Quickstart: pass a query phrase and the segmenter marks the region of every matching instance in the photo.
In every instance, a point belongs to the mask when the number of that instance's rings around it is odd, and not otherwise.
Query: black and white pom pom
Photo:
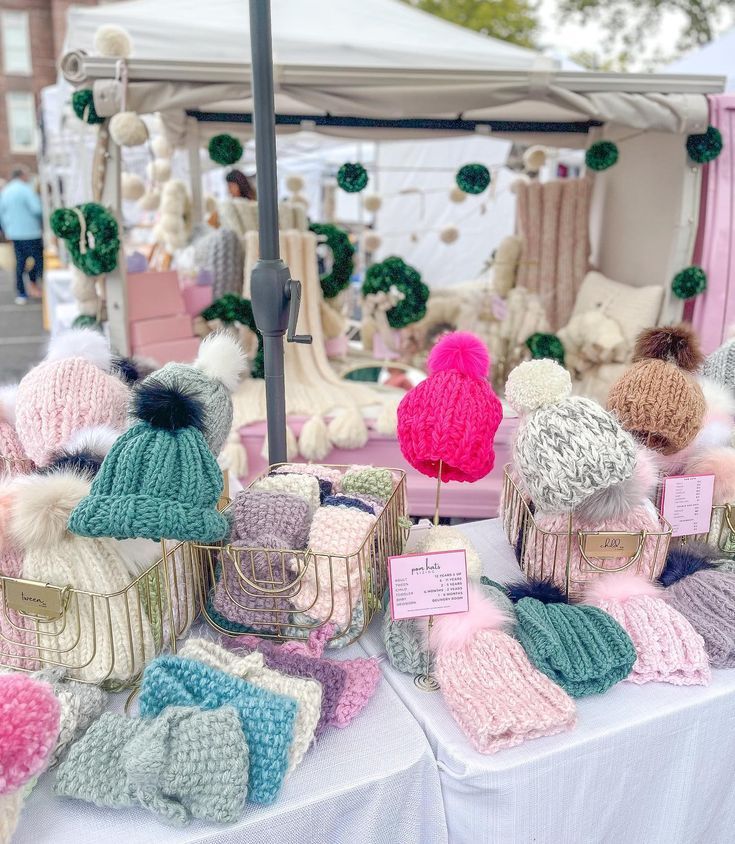
[[[699,571],[715,568],[713,562],[718,556],[716,550],[702,542],[691,542],[684,545],[670,550],[667,556],[665,567],[659,578],[662,585],[667,587],[678,581]]]
[[[134,416],[156,428],[173,431],[192,426],[203,432],[204,426],[204,409],[201,401],[191,395],[178,383],[166,384],[154,377],[148,377],[145,382],[136,387],[133,397],[132,410]]]
[[[532,580],[510,584],[505,587],[513,604],[524,598],[532,598],[546,604],[559,603],[568,603],[568,600],[563,591],[549,580],[544,579],[540,580]]]

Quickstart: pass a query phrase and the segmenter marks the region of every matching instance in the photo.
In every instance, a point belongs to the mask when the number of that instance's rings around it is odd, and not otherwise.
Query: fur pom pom
[[[85,328],[68,330],[50,341],[45,361],[55,361],[73,358],[83,358],[106,372],[110,372],[112,365],[112,354],[107,339],[99,332],[93,329]]]
[[[584,595],[584,602],[593,604],[606,601],[617,602],[623,602],[631,598],[639,596],[662,597],[662,590],[655,584],[643,576],[632,573],[622,572],[616,572],[603,575],[594,579],[586,589]]]
[[[158,158],[168,159],[172,157],[173,151],[172,146],[164,135],[156,135],[151,142],[151,148],[155,157]]]
[[[622,482],[610,486],[595,493],[580,504],[576,511],[586,523],[602,523],[606,521],[624,519],[631,511],[654,493],[658,480],[659,464],[656,453],[640,445],[637,449],[636,463],[631,477]]]
[[[16,418],[15,411],[18,384],[8,384],[0,387],[0,422],[5,422],[14,427]]]
[[[569,603],[562,590],[549,580],[543,579],[541,580],[535,580],[523,581],[510,584],[506,587],[511,600],[514,604],[525,598],[533,598],[545,604],[560,603]]]
[[[98,473],[102,462],[102,458],[88,451],[83,450],[73,453],[63,452],[51,458],[51,462],[39,470],[40,474],[46,475],[57,471],[72,472],[91,479]]]
[[[514,410],[520,414],[529,413],[543,406],[556,403],[570,396],[572,391],[571,377],[568,371],[552,359],[540,359],[523,362],[509,373],[506,383],[505,391],[506,399]]]
[[[207,336],[202,342],[196,359],[193,366],[211,378],[221,381],[230,392],[234,391],[247,365],[245,355],[239,343],[228,334],[223,332],[216,332]]]
[[[475,634],[484,630],[503,630],[509,623],[508,615],[484,595],[483,591],[477,586],[469,585],[469,612],[442,615],[435,617],[429,643],[430,648],[435,651],[450,650],[457,650],[469,645]]]
[[[670,362],[687,371],[693,372],[700,368],[704,360],[698,337],[691,327],[683,323],[678,325],[644,330],[638,337],[635,344],[633,358],[634,362],[647,359],[658,359]]]
[[[714,549],[701,542],[692,542],[669,550],[664,569],[659,578],[663,586],[667,587],[680,580],[699,571],[715,568],[712,561],[718,557]]]
[[[121,174],[121,195],[123,199],[130,201],[136,201],[142,198],[146,191],[145,183],[137,174],[125,172]]]
[[[64,451],[71,454],[86,451],[101,458],[105,457],[121,434],[121,431],[106,425],[99,425],[80,429],[61,445]]]
[[[133,394],[132,411],[134,416],[156,428],[172,431],[187,427],[194,427],[203,432],[204,426],[204,408],[198,399],[188,394],[177,384],[167,385],[152,376],[138,386]]]
[[[115,357],[112,362],[111,373],[117,376],[128,385],[132,385],[141,380],[141,375],[134,360],[129,358]]]
[[[488,350],[480,338],[469,332],[457,331],[447,335],[438,342],[431,351],[428,358],[427,367],[430,374],[446,371],[457,371],[472,378],[485,379],[489,373],[490,361]]]
[[[713,503],[717,506],[735,501],[735,449],[728,447],[714,447],[698,450],[685,462],[685,473],[690,475],[713,474],[715,479]]]
[[[10,526],[11,534],[20,548],[26,550],[33,547],[47,547],[55,545],[68,535],[67,524],[71,513],[81,500],[89,494],[90,486],[90,479],[70,471],[58,471],[47,475],[31,475],[16,479],[13,490],[14,494],[11,507]]]
[[[111,24],[106,24],[99,27],[95,33],[94,38],[94,46],[97,53],[101,56],[109,58],[129,58],[132,53],[132,42],[130,36],[126,30],[119,26]]]
[[[144,122],[139,115],[132,111],[128,111],[118,113],[112,116],[109,122],[109,132],[112,139],[118,146],[129,147],[139,146],[145,144],[148,139],[148,134],[146,126]]]

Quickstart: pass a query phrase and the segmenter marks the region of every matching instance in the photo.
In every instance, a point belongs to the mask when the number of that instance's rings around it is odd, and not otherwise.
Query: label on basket
[[[464,550],[425,553],[388,557],[388,569],[390,585],[390,611],[392,620],[400,620],[469,611],[466,554]]]
[[[586,556],[598,559],[611,559],[632,557],[637,553],[640,541],[640,534],[608,532],[601,532],[597,533],[584,533],[582,537],[583,549]]]
[[[663,516],[672,526],[672,537],[686,536],[705,533],[709,531],[711,518],[714,488],[714,474],[667,477],[663,479],[661,511]]]
[[[64,605],[64,590],[54,586],[45,585],[29,581],[12,579],[4,579],[5,600],[8,607],[26,615],[54,619],[59,618],[63,615]]]

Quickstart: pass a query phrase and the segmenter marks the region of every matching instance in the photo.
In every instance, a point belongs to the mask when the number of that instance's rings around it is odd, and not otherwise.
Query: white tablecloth
[[[528,844],[624,844],[724,844],[735,840],[735,671],[716,671],[710,687],[683,688],[662,684],[634,685],[621,682],[603,695],[577,700],[578,724],[572,733],[535,740],[488,757],[474,751],[450,715],[439,692],[428,693],[417,690],[411,677],[396,672],[384,661],[384,675],[424,729],[437,759],[451,844]],[[518,578],[518,568],[497,520],[461,526],[479,551],[487,575],[501,581]],[[383,653],[379,618],[360,642],[368,654]]]
[[[317,842],[321,844],[378,844],[443,844],[448,840],[438,774],[435,761],[423,732],[387,683],[383,682],[363,713],[346,730],[328,729],[291,776],[274,804],[265,808],[248,804],[241,822],[231,826],[211,826],[198,821],[181,830],[160,823],[154,815],[139,809],[111,810],[53,795],[54,772],[46,773],[27,800],[13,844],[136,844],[229,843],[278,844],[285,842]],[[339,654],[350,657],[364,655],[358,644]],[[121,709],[125,696],[118,695],[113,708]]]

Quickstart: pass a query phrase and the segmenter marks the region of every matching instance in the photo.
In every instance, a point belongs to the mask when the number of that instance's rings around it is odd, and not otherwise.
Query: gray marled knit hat
[[[537,508],[544,511],[560,512],[574,509],[595,493],[626,481],[633,475],[636,462],[636,445],[631,435],[622,429],[614,417],[595,402],[587,398],[571,395],[572,388],[570,374],[555,361],[545,359],[524,362],[510,372],[506,385],[506,399],[521,418],[513,449],[513,459]]]
[[[202,343],[197,357],[193,364],[170,363],[148,376],[167,387],[176,386],[184,390],[187,394],[200,400],[204,408],[204,437],[215,456],[219,455],[230,431],[233,421],[233,410],[231,394],[236,387],[245,368],[245,356],[239,344],[226,333],[217,332],[207,336]]]
[[[217,300],[228,293],[242,296],[245,256],[239,236],[230,229],[221,227],[198,239],[195,244],[195,260],[198,266],[211,271],[213,278],[213,300]]]
[[[735,337],[727,340],[717,349],[705,358],[702,371],[705,376],[731,390],[735,390]]]

